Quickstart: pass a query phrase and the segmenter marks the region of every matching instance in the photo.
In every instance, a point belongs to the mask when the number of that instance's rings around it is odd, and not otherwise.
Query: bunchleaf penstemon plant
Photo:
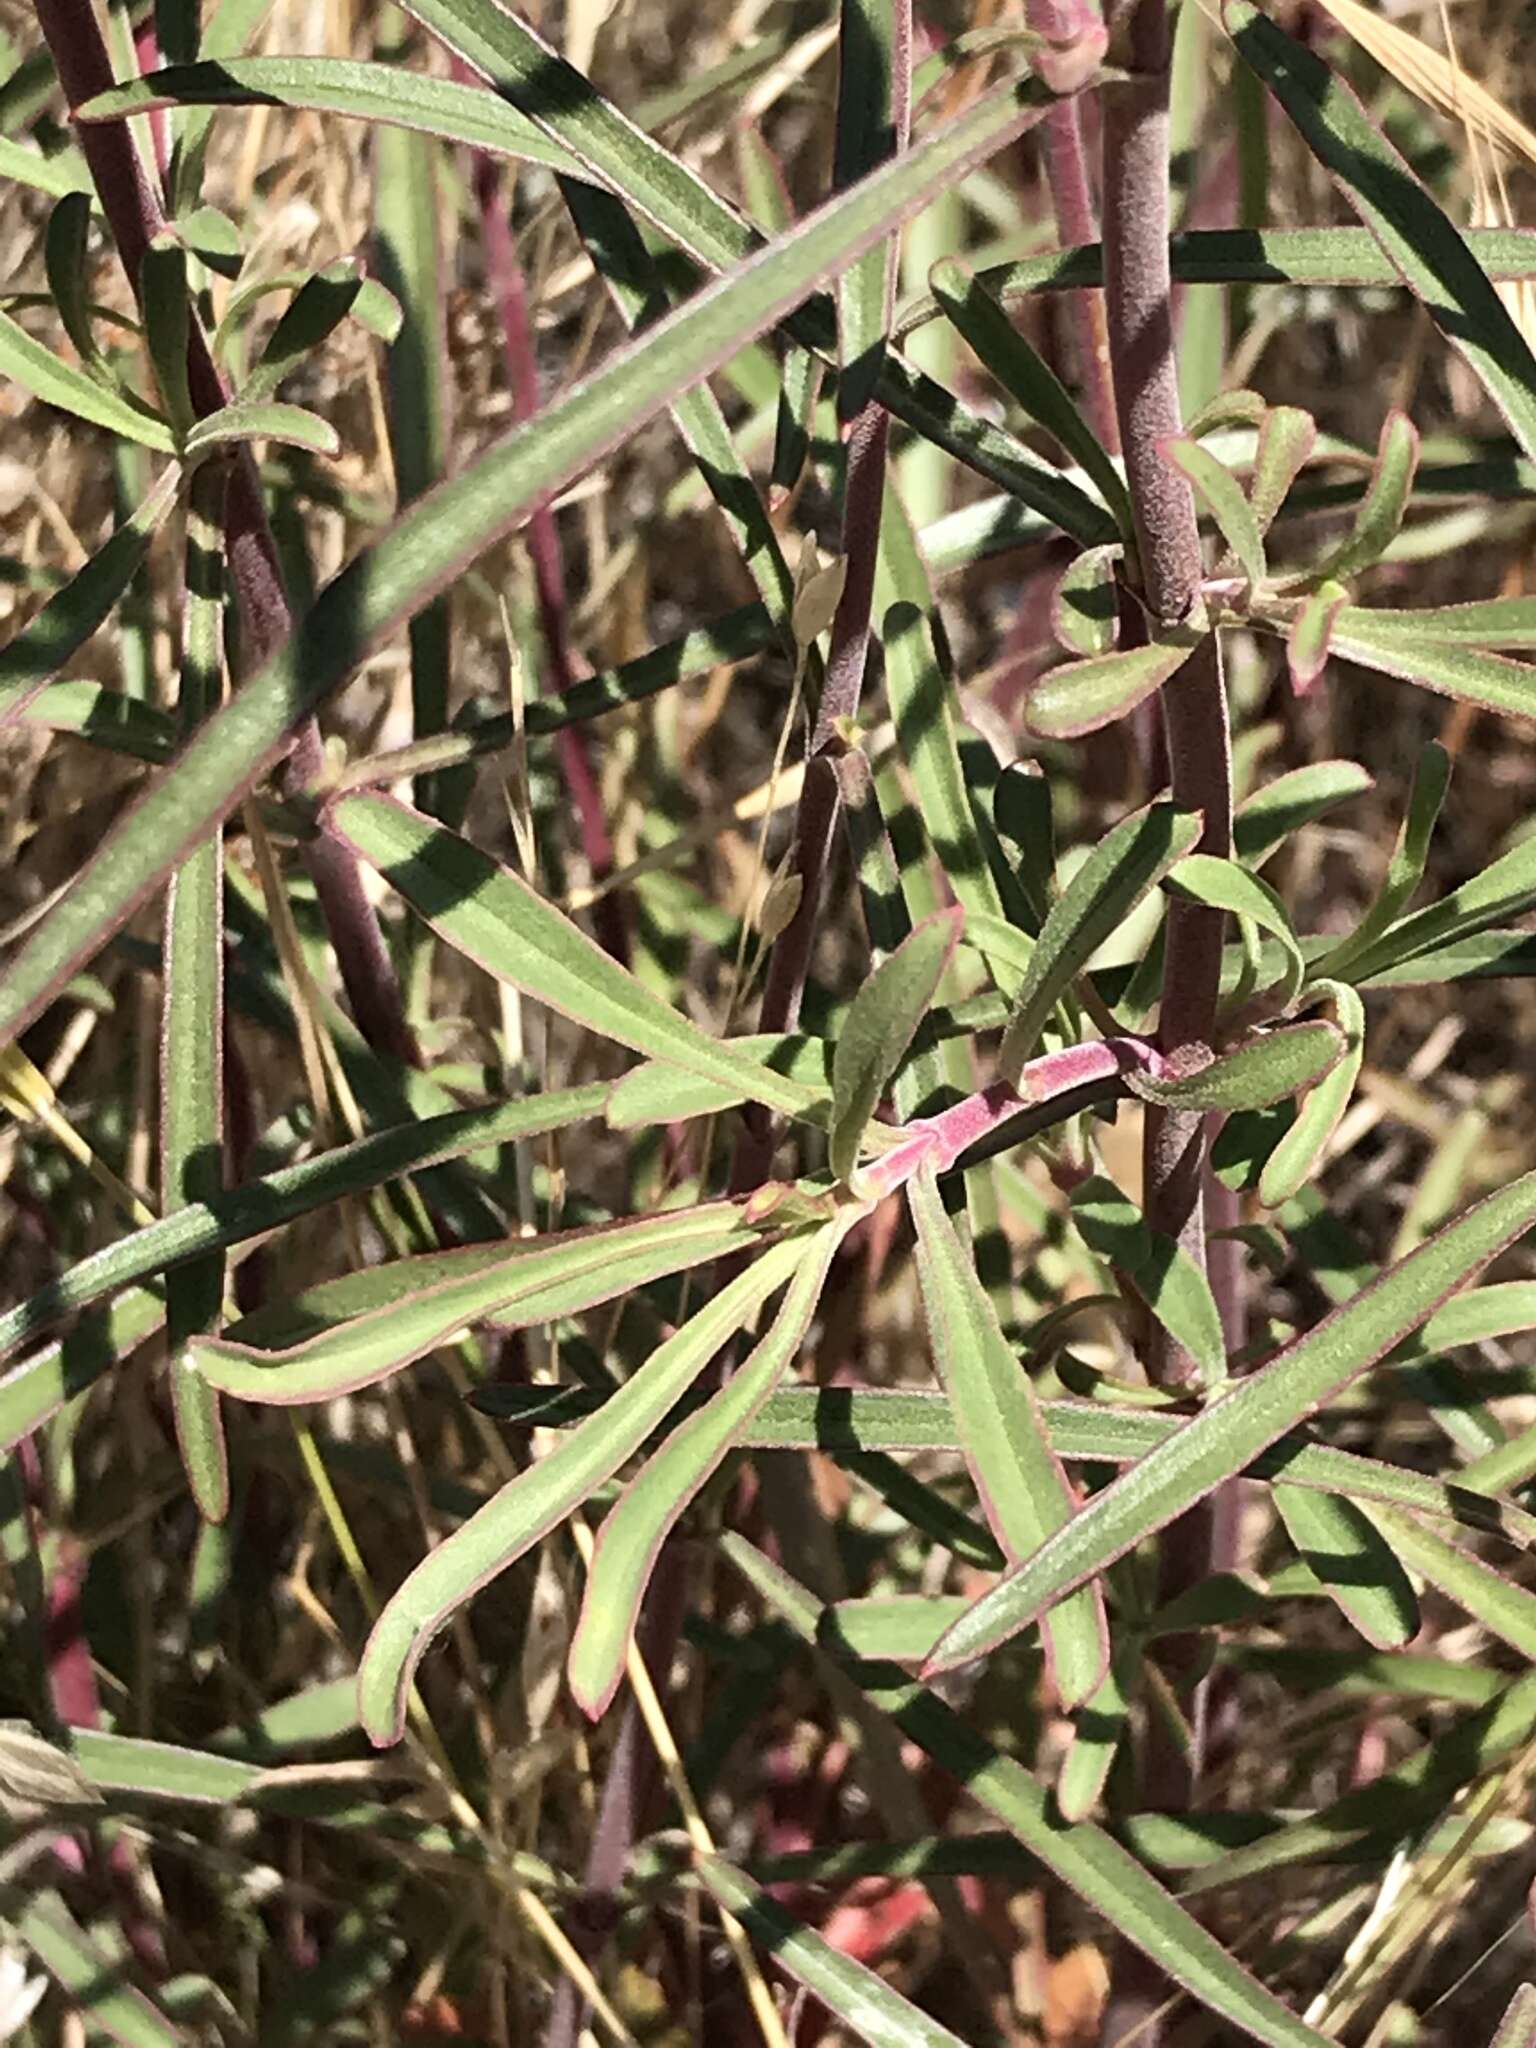
[[[1436,502],[1518,503],[1536,461],[1536,359],[1507,288],[1536,279],[1536,236],[1461,229],[1336,69],[1243,0],[1213,29],[1162,0],[1040,6],[942,43],[908,0],[844,0],[826,29],[767,31],[661,99],[624,105],[501,0],[419,0],[379,22],[374,54],[252,54],[261,7],[156,7],[142,76],[78,0],[47,0],[40,43],[1,97],[0,166],[39,208],[41,284],[0,309],[0,373],[137,479],[107,537],[54,577],[0,655],[0,727],[54,750],[94,748],[135,785],[102,842],[10,924],[0,982],[0,1158],[59,1224],[0,1323],[8,1592],[22,1656],[0,1778],[23,1823],[0,1917],[91,2026],[123,2040],[176,2041],[182,2010],[230,2040],[417,2024],[390,1972],[443,1983],[465,1927],[488,1933],[493,2038],[632,2038],[633,1956],[672,1989],[677,1904],[723,1916],[733,1975],[696,1950],[683,2003],[706,2029],[800,2038],[763,1974],[787,1973],[847,2036],[889,2045],[1021,2037],[1011,1982],[964,1878],[1068,1887],[1112,1945],[1103,2032],[1153,2031],[1171,1999],[1202,2037],[1315,2042],[1386,2001],[1456,1875],[1509,1834],[1536,1698],[1490,1647],[1536,1648],[1536,1606],[1506,1559],[1535,1536],[1536,1435],[1459,1356],[1536,1330],[1536,1285],[1481,1276],[1536,1229],[1536,1172],[1478,1170],[1484,1107],[1444,1131],[1392,1234],[1329,1203],[1395,1099],[1370,1063],[1374,994],[1535,972],[1536,842],[1519,834],[1449,886],[1436,862],[1456,746],[1429,741],[1344,914],[1317,915],[1296,848],[1376,793],[1363,762],[1304,758],[1319,708],[1360,669],[1514,720],[1536,715],[1536,601],[1515,592],[1391,608],[1392,564],[1431,552]],[[1449,449],[1392,385],[1354,439],[1239,384],[1196,391],[1217,286],[1243,364],[1263,354],[1256,293],[1400,288],[1461,360],[1508,439]],[[111,1806],[217,1808],[372,1858],[364,1913],[335,1865],[266,1962],[272,2008],[235,2011],[250,1973],[172,1977],[137,1840]],[[368,249],[283,271],[204,195],[221,136],[255,106],[312,134],[375,127]],[[441,301],[451,236],[475,242],[513,384],[510,433],[456,447]],[[628,645],[598,615],[673,516],[710,518],[729,569],[719,611]],[[328,483],[327,362],[364,335],[385,346],[394,508]],[[983,710],[957,673],[965,584],[1006,558],[1038,630],[1022,687]],[[1344,1767],[1243,1753],[1237,1689],[1251,1681],[1364,1701]],[[965,1981],[908,1998],[897,1957],[825,1909],[824,1886],[885,1878],[936,1924]],[[1349,1953],[1205,1911],[1216,1888],[1329,1866]],[[1244,117],[1236,171],[1191,171],[1190,218],[1239,194],[1235,225],[1178,227],[1173,160],[1197,59]],[[824,195],[796,218],[775,109],[836,43]],[[1012,220],[1021,147],[1045,173],[1026,244],[948,248],[914,295],[901,237],[914,218]],[[823,1793],[780,1827],[758,1777],[795,1726],[836,1741],[867,1826]],[[155,1034],[124,1101],[78,1115],[68,1075],[114,995]],[[694,681],[759,786],[690,811],[678,687]],[[1360,225],[1270,230],[1250,205],[1283,148],[1323,167]],[[316,719],[409,635],[409,729],[379,743],[353,692],[327,745]],[[243,1661],[282,1623],[320,1632],[334,1671],[281,1701]],[[612,564],[607,486],[670,419],[678,451]],[[81,1607],[81,1543],[140,1580],[131,1646]],[[145,602],[175,651],[158,691],[73,672],[104,635],[153,665]],[[436,1804],[362,1797],[368,1749],[407,1739]],[[780,816],[727,903],[691,877],[697,855]],[[539,387],[564,292],[591,280],[579,375]],[[305,536],[341,507],[359,528],[341,571],[306,595]],[[906,458],[938,451],[966,490],[915,526]],[[732,204],[705,135],[728,110],[750,210]],[[78,1918],[94,1855],[125,1901],[97,1925]],[[1476,1627],[1451,1659],[1423,1643],[1438,1606]],[[131,1548],[179,1515],[189,1569]],[[129,316],[98,304],[95,258],[119,262]],[[29,138],[50,102],[74,140],[47,153]],[[507,2018],[530,1940],[549,1968]],[[420,1886],[448,1860],[457,1890],[422,1913]],[[293,1488],[280,1565],[260,1545]],[[1321,1646],[1283,1640],[1300,1600]],[[1209,1785],[1265,1788],[1227,1814]],[[225,1843],[207,1883],[245,1885]]]

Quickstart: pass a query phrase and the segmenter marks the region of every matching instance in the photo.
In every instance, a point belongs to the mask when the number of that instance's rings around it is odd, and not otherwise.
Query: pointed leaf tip
[[[964,926],[964,911],[957,905],[924,919],[878,967],[857,992],[835,1046],[832,1072],[833,1112],[830,1136],[830,1163],[834,1176],[845,1181],[857,1164],[863,1133],[930,1007]]]

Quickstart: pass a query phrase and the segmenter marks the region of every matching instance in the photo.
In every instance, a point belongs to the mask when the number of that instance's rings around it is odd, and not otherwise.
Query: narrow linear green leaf
[[[696,1209],[516,1242],[503,1262],[399,1296],[381,1309],[346,1319],[306,1339],[273,1350],[225,1339],[194,1337],[187,1348],[191,1364],[210,1386],[243,1399],[289,1406],[324,1400],[376,1383],[442,1343],[464,1325],[495,1316],[500,1323],[528,1326],[578,1312],[671,1273],[752,1248],[756,1236],[731,1204],[711,1204]]]
[[[268,56],[227,58],[167,68],[112,88],[83,103],[75,117],[88,122],[104,122],[177,106],[277,106],[398,125],[447,140],[562,171],[576,168],[570,154],[503,100],[480,89],[390,64],[315,57]]]
[[[142,410],[71,364],[27,333],[10,315],[0,311],[0,375],[15,382],[37,399],[154,451],[169,454],[174,450],[174,439],[168,425],[147,410]]]
[[[463,473],[413,505],[383,539],[359,554],[319,597],[288,644],[206,724],[175,767],[141,799],[12,958],[0,997],[0,1045],[34,1019],[72,972],[116,931],[186,848],[205,836],[277,758],[296,722],[481,554],[524,522],[532,509],[631,436],[638,427],[803,301],[807,293],[930,201],[935,187],[952,182],[1040,119],[1049,95],[1027,80],[980,97],[964,113],[711,286],[501,442]],[[0,325],[0,372],[5,369],[5,329]]]
[[[1347,1044],[1344,1032],[1324,1019],[1279,1027],[1259,1034],[1233,1051],[1215,1056],[1209,1064],[1184,1075],[1151,1076],[1144,1073],[1127,1074],[1127,1086],[1142,1098],[1172,1108],[1215,1110],[1230,1113],[1263,1108],[1314,1086],[1344,1058]]]
[[[777,1391],[748,1425],[741,1441],[748,1447],[824,1451],[835,1459],[869,1453],[962,1449],[947,1397],[933,1393],[791,1388]],[[1379,1500],[1504,1537],[1523,1548],[1536,1542],[1536,1516],[1463,1484],[1452,1484],[1288,1433],[1256,1458],[1248,1474],[1354,1498]],[[1132,1464],[1169,1440],[1181,1425],[1179,1417],[1077,1400],[1053,1400],[1039,1404],[1056,1455],[1073,1462]],[[473,1396],[473,1406],[523,1427],[567,1427],[598,1410],[604,1398],[586,1390],[483,1387]]]
[[[525,1473],[512,1480],[414,1569],[383,1609],[370,1637],[358,1672],[359,1719],[373,1741],[382,1747],[399,1740],[412,1675],[432,1638],[460,1605],[515,1561],[610,1478],[646,1440],[719,1349],[791,1277],[810,1247],[802,1236],[769,1248],[678,1330],[604,1406]]]
[[[1419,459],[1419,435],[1406,414],[1393,410],[1384,421],[1367,491],[1357,508],[1351,533],[1315,573],[1334,580],[1348,579],[1377,563],[1397,537],[1409,506]]]
[[[1225,0],[1222,16],[1241,56],[1269,86],[1316,157],[1332,173],[1399,273],[1448,340],[1461,351],[1503,413],[1526,453],[1536,458],[1536,358],[1470,247],[1403,160],[1372,124],[1354,93],[1327,65],[1243,0]]]
[[[1233,845],[1236,857],[1256,867],[1291,833],[1354,796],[1363,795],[1374,786],[1371,775],[1356,763],[1342,760],[1317,762],[1288,772],[1261,787],[1243,802],[1234,818]]]
[[[1056,1804],[1068,1823],[1083,1821],[1100,1801],[1110,1772],[1128,1731],[1131,1706],[1139,1685],[1142,1665],[1141,1644],[1132,1637],[1116,1649],[1101,1684],[1074,1716],[1073,1733],[1056,1780]]]
[[[1267,283],[1355,287],[1403,286],[1402,272],[1370,229],[1337,226],[1279,230],[1247,228],[1188,231],[1172,235],[1168,243],[1174,282],[1237,284]],[[978,273],[988,290],[1006,304],[1020,304],[1038,293],[1103,287],[1102,246],[1089,243],[989,268]],[[1485,273],[1496,281],[1517,281],[1536,276],[1536,229],[1468,229],[1462,238]],[[899,310],[893,332],[899,341],[941,314],[932,294],[924,294]]]
[[[1279,941],[1287,964],[1274,997],[1277,1008],[1285,1009],[1299,989],[1307,969],[1284,902],[1266,882],[1235,861],[1197,852],[1180,859],[1164,878],[1163,886],[1172,893],[1250,920]]]
[[[1326,579],[1300,603],[1296,610],[1286,641],[1286,659],[1293,687],[1298,695],[1307,695],[1325,669],[1331,651],[1334,625],[1347,600],[1348,594],[1343,585]]]
[[[961,2038],[913,2005],[883,1979],[792,1915],[758,1884],[717,1856],[702,1856],[693,1866],[703,1886],[769,1956],[817,1998],[831,2015],[872,2048],[964,2048]]]
[[[176,753],[176,726],[162,710],[112,688],[80,679],[49,682],[19,711],[25,723],[80,739],[93,746],[153,765],[164,765]]]
[[[1536,1595],[1400,1511],[1372,1503],[1363,1510],[1402,1565],[1410,1567],[1491,1633],[1528,1659],[1536,1658]]]
[[[887,607],[882,626],[887,686],[901,754],[911,775],[923,826],[946,877],[965,912],[1002,918],[1005,913],[971,802],[960,754],[953,684],[939,655],[931,617],[918,605],[903,601]]]
[[[1347,965],[1348,978],[1359,984],[1386,967],[1452,941],[1475,934],[1505,918],[1522,914],[1536,902],[1536,842],[1522,841],[1441,900],[1393,923]],[[1403,873],[1410,873],[1412,849],[1407,847]]]
[[[743,1088],[749,1099],[792,1114],[812,1100],[809,1090],[702,1032],[629,973],[518,876],[425,816],[389,797],[358,794],[337,800],[329,814],[336,830],[451,945],[508,985],[618,1043],[707,1079]]]
[[[770,1328],[720,1391],[674,1430],[633,1479],[603,1523],[590,1565],[583,1603],[567,1661],[567,1680],[576,1703],[594,1720],[605,1711],[619,1685],[644,1592],[666,1536],[740,1438],[742,1430],[798,1355],[817,1308],[834,1255],[853,1219],[851,1215],[824,1226],[798,1245],[800,1256]]]
[[[613,1130],[644,1129],[662,1123],[715,1115],[735,1107],[750,1098],[741,1090],[663,1062],[646,1061],[612,1084],[604,1119]],[[728,1041],[737,1052],[759,1061],[811,1091],[813,1098],[805,1113],[810,1118],[824,1117],[832,1091],[832,1074],[835,1046],[829,1041],[800,1034],[767,1034],[748,1036]]]
[[[1214,522],[1228,550],[1236,559],[1251,591],[1260,590],[1268,574],[1262,526],[1253,507],[1230,470],[1194,438],[1179,435],[1164,445],[1164,455],[1188,478],[1201,505]]]
[[[1082,1507],[1071,1523],[977,1603],[936,1652],[935,1668],[947,1668],[984,1654],[1204,1496],[1316,1410],[1418,1329],[1440,1304],[1536,1222],[1536,1175],[1527,1175],[1479,1204],[1399,1262],[1181,1427],[1158,1449]]]
[[[187,2036],[143,1993],[126,1980],[125,1970],[74,1918],[57,1891],[31,1889],[13,1905],[8,1898],[6,1917],[16,1934],[59,1985],[70,2005],[88,2018],[90,2026],[127,2048],[184,2048]]]
[[[257,364],[240,388],[239,399],[242,406],[273,399],[286,377],[291,376],[353,310],[367,282],[355,261],[340,261],[307,278],[296,293],[267,340]]]
[[[1053,636],[1068,653],[1084,658],[1099,658],[1113,653],[1119,641],[1119,595],[1115,567],[1123,551],[1117,546],[1087,549],[1078,554],[1062,573],[1053,595],[1051,616]]]
[[[187,354],[192,315],[187,270],[187,249],[167,230],[156,236],[143,256],[139,281],[145,343],[167,418],[180,443],[197,419],[189,388]]]
[[[188,1202],[215,1199],[222,1190],[224,1147],[224,999],[223,848],[217,833],[196,847],[173,876],[166,901],[160,1060],[162,1211],[170,1213]],[[205,1521],[223,1522],[230,1505],[229,1461],[218,1396],[193,1369],[183,1348],[187,1339],[218,1330],[223,1308],[226,1259],[214,1250],[169,1272],[166,1281],[169,1374],[177,1439],[190,1488]],[[222,549],[224,482],[218,471],[203,470],[192,483],[187,516],[184,620],[179,715],[184,732],[192,733],[220,702],[223,685],[224,564]]]
[[[1366,1512],[1350,1501],[1281,1484],[1272,1489],[1274,1504],[1296,1549],[1328,1589],[1338,1608],[1366,1640],[1378,1649],[1401,1648],[1419,1631],[1419,1612],[1413,1589],[1399,1561],[1400,1551]]]
[[[1266,533],[1278,514],[1294,482],[1311,455],[1318,435],[1312,414],[1295,407],[1281,406],[1267,410],[1260,427],[1249,494],[1253,515],[1261,534]]]
[[[196,421],[185,434],[184,451],[189,463],[223,446],[269,440],[301,448],[331,458],[340,453],[340,439],[332,425],[313,412],[298,406],[275,401],[248,404],[243,395],[239,400]]]
[[[1526,719],[1536,718],[1536,664],[1512,660],[1505,656],[1456,643],[1415,638],[1392,628],[1378,634],[1377,621],[1381,615],[1364,608],[1347,607],[1335,617],[1331,638],[1331,654],[1377,672],[1422,685],[1438,693],[1488,709]]]
[[[842,0],[832,176],[833,191],[845,190],[894,154],[910,126],[911,36],[910,0]],[[872,399],[880,377],[894,301],[899,245],[895,237],[869,251],[839,277],[836,287],[839,369],[836,399],[839,420],[850,423]]]
[[[1429,856],[1431,838],[1443,804],[1451,773],[1451,756],[1436,742],[1430,741],[1420,750],[1404,818],[1381,890],[1353,932],[1316,966],[1313,973],[1338,978],[1356,961],[1369,954],[1374,943],[1404,911],[1421,884]]]
[[[930,272],[929,285],[939,309],[1031,420],[1051,433],[1088,476],[1112,514],[1125,542],[1133,542],[1134,529],[1125,482],[1060,379],[1013,323],[976,274],[957,258],[945,258]]]
[[[0,726],[21,715],[42,689],[108,617],[145,559],[151,541],[176,501],[181,483],[180,471],[170,467],[126,521],[0,652]]]
[[[1035,944],[998,1054],[997,1078],[1016,1085],[1054,1008],[1096,951],[1167,872],[1196,842],[1202,825],[1199,816],[1159,802],[1121,821],[1095,847],[1048,913]]]
[[[1470,644],[1478,647],[1536,649],[1536,597],[1509,597],[1423,609],[1345,608],[1340,621],[1346,628],[1356,625],[1380,642],[1396,636],[1414,645],[1427,639],[1442,644]]]
[[[1121,1271],[1146,1302],[1153,1315],[1195,1359],[1207,1387],[1220,1383],[1226,1372],[1226,1349],[1219,1310],[1203,1269],[1181,1245],[1149,1228],[1140,1209],[1105,1175],[1089,1175],[1072,1190],[1071,1217],[1086,1245]]]
[[[961,932],[965,914],[957,907],[922,921],[859,988],[836,1040],[832,1068],[833,1109],[829,1140],[829,1161],[834,1177],[845,1181],[857,1165],[865,1130],[932,1002]]]
[[[0,177],[56,198],[78,193],[95,203],[95,197],[88,169],[77,150],[65,149],[47,156],[6,136],[0,136]]]
[[[1296,1119],[1270,1152],[1259,1177],[1259,1198],[1266,1207],[1276,1208],[1288,1201],[1316,1174],[1324,1152],[1353,1095],[1363,1060],[1366,1028],[1364,1007],[1357,992],[1346,983],[1319,981],[1309,993],[1328,997],[1345,1044],[1341,1057],[1309,1088]]]
[[[908,1185],[908,1200],[917,1234],[919,1279],[935,1362],[954,1413],[962,1447],[988,1522],[1010,1560],[1021,1559],[1072,1518],[1074,1494],[1047,1435],[1029,1374],[1003,1334],[994,1305],[948,1218],[933,1174],[922,1170]],[[1109,1657],[1109,1637],[1101,1599],[1091,1590],[1055,1611],[1046,1630],[1048,1652],[1063,1704],[1071,1708],[1086,1699],[1100,1683]]]
[[[63,194],[50,213],[45,240],[45,267],[49,289],[64,329],[87,371],[98,377],[108,374],[94,331],[88,283],[87,254],[93,211],[91,198],[82,190]]]
[[[1284,1867],[1337,1854],[1353,1839],[1381,1830],[1395,1846],[1407,1832],[1432,1822],[1452,1804],[1458,1791],[1530,1739],[1536,1720],[1536,1675],[1528,1674],[1503,1688],[1493,1701],[1406,1757],[1369,1785],[1352,1789],[1317,1814],[1272,1831],[1251,1844],[1234,1848],[1208,1862],[1183,1883],[1182,1895],[1220,1889]]]
[[[231,1189],[210,1201],[193,1203],[77,1261],[67,1272],[0,1317],[0,1359],[10,1358],[33,1334],[113,1293],[188,1259],[257,1237],[348,1195],[365,1192],[420,1168],[601,1116],[607,1092],[605,1083],[404,1123]],[[0,1384],[19,1400],[36,1362],[30,1362]]]

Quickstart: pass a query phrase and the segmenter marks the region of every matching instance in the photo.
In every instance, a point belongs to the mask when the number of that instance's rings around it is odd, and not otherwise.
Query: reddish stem
[[[500,169],[495,158],[476,152],[474,182],[481,218],[486,267],[501,317],[503,348],[515,420],[524,421],[535,417],[541,404],[537,361],[525,279],[509,224]],[[533,571],[541,636],[548,665],[550,693],[559,696],[592,672],[571,646],[562,551],[553,507],[544,501],[532,512],[526,528],[526,542]],[[614,871],[615,856],[584,728],[571,725],[556,733],[557,759],[578,824],[583,850],[593,881],[600,882]],[[629,947],[617,898],[605,897],[600,902],[599,921],[608,950],[625,959]],[[471,83],[481,82],[461,64],[455,68]]]
[[[1059,243],[1064,247],[1089,245],[1099,238],[1082,125],[1081,96],[1074,94],[1053,105],[1040,124],[1041,152],[1054,209]],[[1104,297],[1101,290],[1082,288],[1067,294],[1067,309],[1074,339],[1086,415],[1096,435],[1111,454],[1119,453],[1120,443]],[[1030,0],[1026,15],[1032,29],[1056,42],[1064,42],[1086,25],[1078,10],[1058,0]]]

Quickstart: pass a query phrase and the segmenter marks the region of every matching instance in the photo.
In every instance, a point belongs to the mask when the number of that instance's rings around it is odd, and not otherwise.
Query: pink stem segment
[[[862,1189],[879,1199],[905,1184],[921,1167],[931,1164],[938,1173],[949,1172],[963,1155],[1018,1115],[1097,1082],[1110,1082],[1132,1072],[1161,1077],[1167,1063],[1152,1041],[1129,1035],[1090,1041],[1042,1055],[1025,1066],[1017,1087],[998,1081],[933,1116],[905,1126],[905,1142],[886,1152],[862,1173]]]

